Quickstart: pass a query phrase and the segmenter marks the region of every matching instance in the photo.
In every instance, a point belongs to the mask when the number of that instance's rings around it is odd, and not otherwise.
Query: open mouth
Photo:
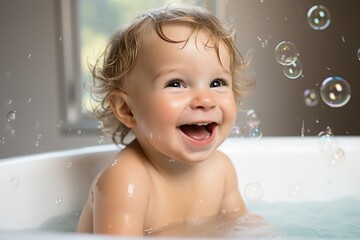
[[[212,135],[213,131],[218,124],[214,122],[209,122],[211,123],[203,123],[187,124],[181,125],[179,128],[186,136],[194,140],[199,141],[203,141],[207,139]]]

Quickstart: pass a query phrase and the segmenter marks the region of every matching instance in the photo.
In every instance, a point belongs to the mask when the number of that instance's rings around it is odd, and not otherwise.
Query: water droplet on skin
[[[13,121],[15,120],[17,115],[16,111],[11,111],[9,112],[8,112],[7,116],[7,120],[8,122]]]
[[[55,201],[56,204],[59,205],[61,204],[63,200],[62,197],[60,197],[60,196],[56,198]]]
[[[252,201],[258,201],[262,199],[263,195],[263,191],[262,187],[259,183],[253,182],[247,184],[244,189],[244,195],[247,200]]]
[[[132,197],[134,193],[134,185],[133,184],[129,184],[128,187],[128,193],[129,197]]]

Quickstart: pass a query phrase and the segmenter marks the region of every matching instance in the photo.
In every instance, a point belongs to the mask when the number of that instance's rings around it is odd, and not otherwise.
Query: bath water
[[[221,217],[214,218],[204,223],[192,225],[188,224],[176,225],[165,228],[160,231],[154,232],[152,236],[161,236],[163,235],[180,237],[212,237],[242,239],[254,238],[259,239],[355,239],[360,239],[360,200],[348,199],[325,202],[265,202],[259,201],[247,203],[249,210],[263,217],[265,221],[256,220],[249,218],[241,218],[234,222],[230,222]],[[51,219],[43,224],[38,230],[42,231],[71,232],[75,231],[79,217],[79,213],[72,213],[67,215]]]

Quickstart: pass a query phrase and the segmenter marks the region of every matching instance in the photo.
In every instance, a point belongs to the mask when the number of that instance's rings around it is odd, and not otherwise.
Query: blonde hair
[[[183,41],[176,41],[169,38],[163,33],[163,26],[171,24],[187,24],[193,28],[193,32],[203,30],[207,31],[210,37],[207,43],[211,42],[217,53],[220,63],[219,48],[219,44],[223,42],[229,53],[231,62],[230,65],[233,81],[233,91],[236,102],[252,87],[252,83],[244,77],[243,70],[246,64],[236,47],[234,31],[230,31],[224,27],[218,19],[214,15],[207,11],[199,8],[191,7],[165,8],[153,10],[146,12],[134,19],[132,23],[127,27],[117,32],[111,37],[105,50],[101,56],[91,68],[94,83],[90,90],[91,95],[93,100],[100,103],[94,109],[95,116],[104,123],[103,131],[111,135],[114,143],[119,144],[125,144],[124,139],[131,130],[119,121],[114,114],[110,106],[109,99],[110,94],[114,91],[122,91],[124,82],[127,75],[134,67],[141,42],[146,32],[155,30],[158,36],[165,41],[172,43],[187,42],[187,40]]]

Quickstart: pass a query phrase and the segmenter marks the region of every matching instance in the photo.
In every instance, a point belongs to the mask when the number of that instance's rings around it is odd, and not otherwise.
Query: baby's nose
[[[192,109],[196,109],[209,110],[215,107],[216,105],[215,99],[214,98],[210,91],[211,90],[198,90],[194,92],[194,96],[191,102],[190,106]]]

